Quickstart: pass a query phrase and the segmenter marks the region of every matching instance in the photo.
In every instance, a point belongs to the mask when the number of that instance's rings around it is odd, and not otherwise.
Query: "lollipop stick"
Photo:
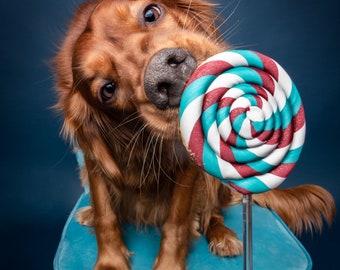
[[[246,270],[252,270],[253,268],[252,253],[252,195],[250,194],[246,194],[248,195],[243,195],[243,250],[244,256],[243,269]]]

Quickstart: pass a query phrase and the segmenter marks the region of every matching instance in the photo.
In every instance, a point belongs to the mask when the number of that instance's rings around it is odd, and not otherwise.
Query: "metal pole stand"
[[[250,194],[246,194],[248,195],[243,195],[243,201],[242,199],[243,209],[243,255],[244,253],[243,268],[245,270],[252,270],[253,268],[252,251],[252,195]]]

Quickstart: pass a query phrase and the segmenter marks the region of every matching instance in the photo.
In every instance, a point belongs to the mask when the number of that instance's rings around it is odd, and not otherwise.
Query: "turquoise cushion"
[[[309,255],[301,244],[276,214],[270,210],[254,205],[252,209],[253,213],[253,269],[256,270],[281,270],[294,269],[298,270],[311,269],[312,265],[311,259]],[[74,215],[78,208],[89,205],[89,196],[88,192],[84,192],[75,206],[64,228],[57,252],[54,261],[54,269],[57,270],[93,269],[97,255],[97,250],[95,236],[92,228],[85,227],[78,224],[74,218]],[[160,228],[148,227],[140,231],[136,229],[133,225],[128,224],[123,226],[123,238],[129,250],[133,252],[131,259],[133,269],[140,270],[150,270],[157,255],[160,241]],[[224,270],[243,269],[243,257],[239,256],[232,258],[221,258],[211,255],[208,248],[208,244],[204,236],[192,242],[192,247],[187,260],[188,269],[205,270],[203,269]],[[237,205],[229,208],[223,211],[226,225],[237,233],[238,237],[242,240],[242,205]]]

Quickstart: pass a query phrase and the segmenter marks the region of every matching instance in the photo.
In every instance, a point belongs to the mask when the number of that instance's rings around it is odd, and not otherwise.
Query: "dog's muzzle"
[[[197,63],[195,59],[187,50],[179,48],[167,48],[156,53],[151,59],[146,68],[144,76],[144,86],[145,92],[150,101],[159,109],[165,109],[171,107],[179,107],[181,96],[187,81],[197,66]]]

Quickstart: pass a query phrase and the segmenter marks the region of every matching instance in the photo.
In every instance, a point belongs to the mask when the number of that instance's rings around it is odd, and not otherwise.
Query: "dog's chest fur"
[[[163,223],[166,218],[168,209],[171,202],[174,186],[178,184],[177,174],[184,168],[188,166],[195,166],[190,158],[188,153],[180,140],[167,140],[159,136],[153,135],[145,128],[141,122],[130,121],[128,124],[120,126],[120,136],[102,137],[114,161],[120,172],[119,180],[116,176],[108,176],[107,179],[110,190],[112,201],[112,206],[120,220],[140,224],[152,224],[159,225]],[[107,129],[104,134],[109,132]]]

